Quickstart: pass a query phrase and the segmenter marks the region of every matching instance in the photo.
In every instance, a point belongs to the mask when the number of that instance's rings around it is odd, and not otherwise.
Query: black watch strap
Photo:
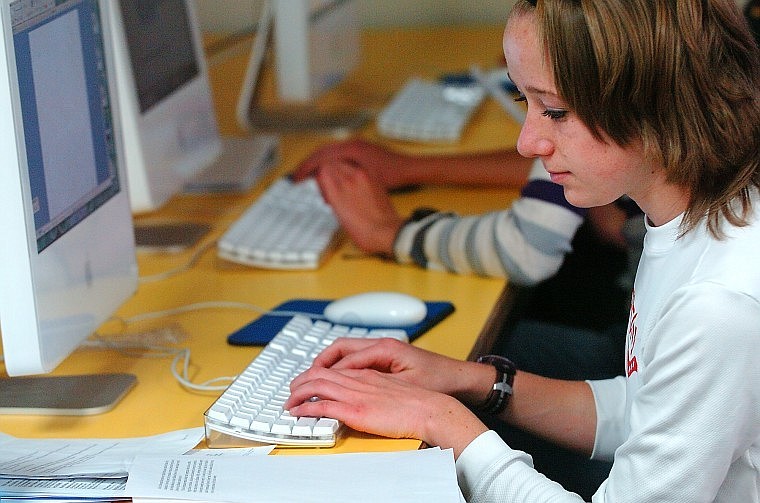
[[[478,358],[477,362],[491,365],[497,370],[497,375],[491,391],[479,409],[483,412],[493,415],[498,415],[505,409],[513,392],[514,377],[517,369],[514,363],[510,360],[502,356],[496,355],[485,355]]]

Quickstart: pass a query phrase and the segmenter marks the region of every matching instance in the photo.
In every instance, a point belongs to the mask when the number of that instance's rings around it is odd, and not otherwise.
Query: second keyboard
[[[473,114],[484,98],[486,92],[479,85],[455,86],[413,78],[399,91],[377,117],[377,127],[380,133],[389,138],[411,141],[434,142],[453,142],[458,141]]]
[[[284,177],[277,180],[233,223],[220,239],[218,245],[218,255],[228,260],[257,267],[281,269],[317,269],[337,240],[339,224],[331,208],[322,198],[315,180],[311,179],[296,184]]]

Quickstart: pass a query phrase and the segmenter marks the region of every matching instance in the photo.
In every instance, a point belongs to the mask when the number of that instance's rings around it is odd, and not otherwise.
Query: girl
[[[335,417],[355,429],[388,436],[417,438],[454,451],[461,489],[468,501],[581,501],[532,469],[530,457],[509,447],[465,405],[493,414],[507,422],[597,458],[614,460],[610,475],[591,501],[760,502],[760,261],[756,260],[760,241],[760,126],[758,49],[734,0],[518,0],[506,24],[504,49],[510,75],[527,103],[529,113],[518,141],[520,154],[540,159],[553,181],[562,185],[568,202],[582,207],[601,206],[627,194],[646,214],[647,235],[634,286],[625,353],[625,376],[603,381],[559,381],[521,372],[500,358],[485,358],[483,363],[457,361],[393,341],[339,340],[318,357],[312,368],[294,381],[288,406],[293,415]]]

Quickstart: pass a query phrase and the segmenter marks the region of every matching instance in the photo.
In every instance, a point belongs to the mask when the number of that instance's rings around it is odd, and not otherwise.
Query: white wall
[[[375,27],[392,26],[445,25],[479,23],[500,24],[505,18],[508,11],[514,0],[358,0],[364,26]],[[207,31],[233,32],[249,27],[254,24],[261,2],[260,0],[195,0],[202,26]]]
[[[477,23],[498,24],[502,22],[514,0],[359,0],[363,24],[370,27],[424,25],[447,25]],[[204,30],[210,31],[233,32],[253,26],[262,0],[195,0]],[[743,5],[749,0],[736,0],[737,4]]]

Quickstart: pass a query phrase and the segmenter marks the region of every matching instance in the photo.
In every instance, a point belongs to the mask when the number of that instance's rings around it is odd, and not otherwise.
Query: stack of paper
[[[138,453],[153,453],[157,455],[179,455],[191,450],[203,437],[202,427],[157,436],[127,439],[21,439],[0,433],[0,502],[25,499],[44,500],[50,502],[113,501],[126,499],[125,486],[132,462]]]
[[[382,501],[404,502],[435,501],[441,503],[460,503],[461,495],[457,483],[452,451],[435,448],[413,451],[345,454],[327,454],[312,456],[267,456],[274,446],[245,449],[193,449],[204,436],[201,427],[156,436],[131,439],[20,439],[0,433],[0,503],[39,500],[49,503],[75,503],[128,500],[151,503],[189,501],[236,503],[283,501],[348,503]]]

